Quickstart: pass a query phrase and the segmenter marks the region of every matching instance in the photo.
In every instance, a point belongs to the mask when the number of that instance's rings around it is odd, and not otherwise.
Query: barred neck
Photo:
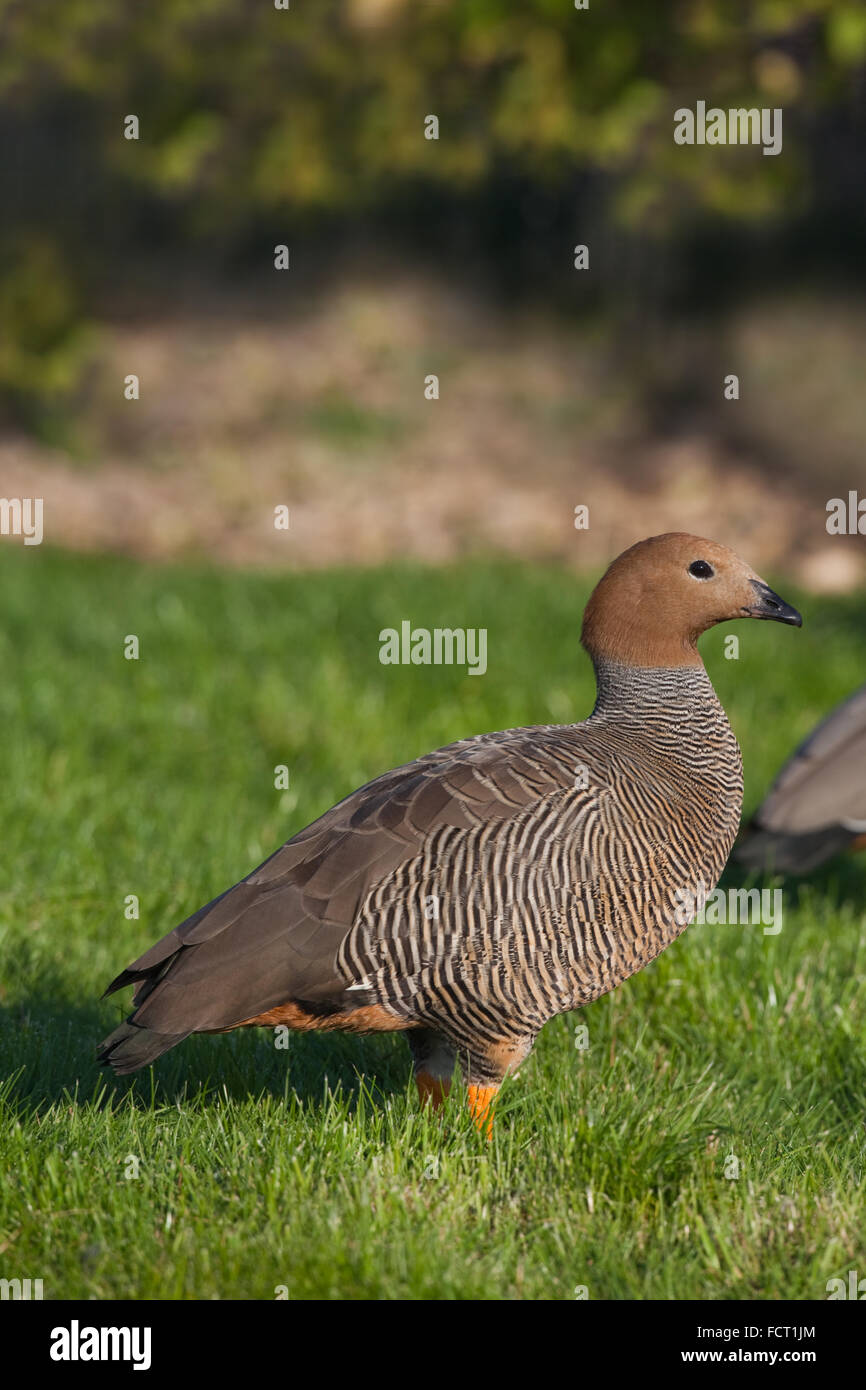
[[[716,717],[722,709],[704,666],[656,667],[636,667],[600,660],[596,663],[597,697],[591,718],[620,723],[658,721],[669,718],[678,722],[689,721],[690,716],[701,718],[711,714]]]

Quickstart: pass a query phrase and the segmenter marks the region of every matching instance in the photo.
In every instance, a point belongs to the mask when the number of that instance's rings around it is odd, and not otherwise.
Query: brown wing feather
[[[251,874],[173,929],[112,982],[106,994],[134,981],[136,1009],[127,1022],[103,1044],[102,1059],[122,1070],[132,1070],[192,1032],[225,1029],[295,999],[336,1010],[360,1003],[337,964],[338,951],[369,892],[404,861],[416,855],[430,833],[444,825],[467,829],[484,822],[509,818],[561,785],[561,769],[535,760],[532,748],[542,730],[524,729],[463,740],[385,774],[357,790],[287,842]]]

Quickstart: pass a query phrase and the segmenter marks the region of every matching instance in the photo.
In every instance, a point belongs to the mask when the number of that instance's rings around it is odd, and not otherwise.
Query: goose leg
[[[460,1059],[465,1080],[468,1107],[478,1129],[486,1134],[488,1141],[492,1136],[495,1098],[506,1075],[514,1074],[531,1049],[535,1037],[528,1036],[517,1041],[509,1040],[488,1048],[482,1053]],[[414,1058],[415,1078],[421,1103],[440,1108],[449,1092],[458,1058],[458,1050],[444,1035],[432,1029],[414,1029],[406,1035]]]
[[[432,1029],[414,1029],[406,1035],[413,1057],[416,1084],[421,1104],[430,1104],[436,1109],[440,1108],[449,1092],[457,1060],[457,1052],[444,1036]]]

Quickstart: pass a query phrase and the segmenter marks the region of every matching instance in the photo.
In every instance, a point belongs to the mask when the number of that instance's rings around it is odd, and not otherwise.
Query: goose
[[[134,985],[133,1011],[100,1045],[99,1060],[123,1075],[143,1067],[194,1033],[219,1033],[242,1027],[406,1033],[420,1097],[439,1105],[459,1073],[475,1123],[489,1135],[496,1092],[527,1058],[545,1021],[594,1001],[649,963],[684,930],[682,894],[713,889],[739,830],[743,790],[741,752],[697,649],[698,637],[714,624],[747,617],[801,626],[802,617],[726,546],[683,532],[641,540],[614,560],[593,591],[585,610],[581,641],[596,670],[595,709],[582,723],[518,728],[461,739],[371,780],[300,831],[246,877],[192,914],[113,979],[105,994]]]

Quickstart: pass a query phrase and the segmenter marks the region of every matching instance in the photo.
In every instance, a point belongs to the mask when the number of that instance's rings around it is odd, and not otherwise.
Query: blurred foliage
[[[17,401],[71,390],[88,341],[75,331],[83,305],[146,246],[150,255],[188,252],[232,259],[279,232],[338,225],[349,239],[372,217],[405,227],[406,208],[423,224],[431,207],[485,197],[501,180],[519,181],[528,215],[498,228],[491,254],[503,255],[521,237],[544,238],[545,224],[591,208],[634,234],[668,241],[695,214],[744,222],[801,215],[813,203],[863,195],[847,152],[863,125],[866,12],[861,4],[813,0],[688,0],[664,6],[621,0],[578,11],[566,0],[296,0],[284,11],[267,0],[161,0],[158,6],[118,6],[114,0],[0,0],[0,125],[4,146],[0,393]],[[674,109],[700,99],[723,107],[782,106],[785,120],[783,157],[763,158],[759,149],[677,147],[672,137]],[[438,142],[424,139],[424,119],[433,113],[441,122]],[[124,139],[124,118],[134,113],[141,123],[138,141]],[[817,157],[831,145],[838,157]]]
[[[46,425],[78,382],[93,337],[82,322],[80,304],[56,244],[37,234],[27,243],[0,250],[0,387],[16,401],[19,415],[29,423]]]

